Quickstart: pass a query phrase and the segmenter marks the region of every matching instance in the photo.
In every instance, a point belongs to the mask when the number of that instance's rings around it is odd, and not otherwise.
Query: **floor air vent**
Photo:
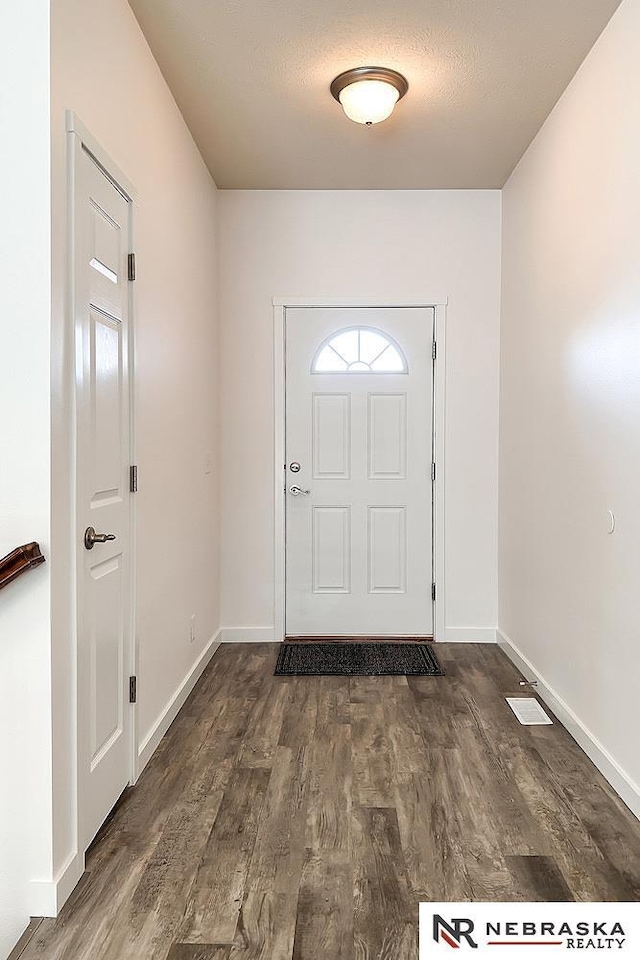
[[[537,699],[533,698],[506,698],[506,701],[518,720],[523,725],[544,725],[553,724],[553,722],[545,712]]]

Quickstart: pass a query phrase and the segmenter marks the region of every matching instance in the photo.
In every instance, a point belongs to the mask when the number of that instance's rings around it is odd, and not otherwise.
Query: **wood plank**
[[[253,707],[248,718],[247,729],[241,743],[238,761],[239,765],[247,767],[259,767],[271,769],[282,726],[285,710],[289,697],[289,688],[277,678],[270,678],[265,684],[264,695],[254,701]]]
[[[166,960],[229,960],[230,945],[190,944],[176,943],[171,949]]]
[[[472,899],[471,883],[466,863],[466,846],[458,807],[455,802],[451,772],[460,761],[459,755],[452,751],[433,753],[425,752],[425,765],[429,774],[422,773],[395,785],[395,808],[398,820],[400,840],[408,876],[415,903],[422,900],[441,901],[459,901]]]
[[[395,684],[388,682],[397,678],[353,678],[351,684],[351,719],[353,764],[356,802],[361,805],[375,807],[388,807],[393,805],[394,763],[384,704],[385,697],[392,693]]]
[[[306,848],[298,895],[293,960],[307,960],[311,957],[324,956],[337,960],[354,960],[353,918],[352,811],[353,772],[352,759],[351,725],[342,722],[349,683],[342,678],[321,678],[324,696],[320,698],[318,720],[311,750],[305,838]]]
[[[184,943],[233,943],[244,894],[249,866],[252,856],[263,804],[271,772],[260,768],[246,768],[236,767],[232,773],[216,820],[207,842],[188,900],[184,919],[177,939]]]
[[[352,680],[348,677],[332,676],[317,678],[318,696],[318,713],[317,726],[321,731],[328,724],[350,725],[351,717],[350,709]]]
[[[295,751],[300,747],[311,744],[315,738],[318,716],[321,685],[317,683],[310,683],[308,678],[289,677],[281,678],[286,685],[289,693],[289,699],[287,709],[284,716],[279,739],[279,745],[289,747]]]
[[[353,868],[351,858],[347,851],[339,850],[322,850],[319,854],[308,849],[301,878],[297,909],[295,937],[292,960],[309,960],[326,957],[332,960],[355,960],[355,947],[353,925]]]
[[[338,852],[347,857],[351,857],[351,820],[353,777],[351,727],[343,724],[323,725],[319,724],[311,751],[307,810],[306,847],[315,854],[324,851]]]
[[[446,677],[408,677],[408,687],[413,697],[417,713],[417,717],[425,744],[429,750],[444,750],[455,749],[457,745],[455,734],[457,728],[469,726],[471,722],[464,681],[450,674],[448,666]]]
[[[246,960],[263,957],[272,960],[291,960],[295,931],[298,893],[305,856],[305,841],[310,754],[309,747],[300,747],[295,754],[289,747],[279,747],[274,758],[273,768],[246,882],[244,898],[240,914],[236,942],[230,954],[230,960]]]
[[[572,901],[574,897],[556,862],[552,857],[538,856],[506,856],[507,866],[514,878],[518,887],[518,893],[523,901],[564,902]]]
[[[393,809],[353,808],[354,847],[361,852],[354,864],[354,937],[355,955],[358,960],[418,960],[418,909],[408,884],[400,839],[396,814]]]
[[[391,772],[394,783],[400,782],[424,771],[424,763],[425,739],[416,700],[408,683],[394,686],[392,692],[383,698],[383,707],[391,760]]]

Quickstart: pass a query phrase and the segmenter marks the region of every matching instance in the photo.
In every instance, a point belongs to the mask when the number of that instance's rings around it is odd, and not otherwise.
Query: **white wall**
[[[504,189],[500,471],[500,627],[582,724],[603,749],[593,754],[619,767],[617,784],[624,791],[624,775],[640,784],[637,681],[640,676],[638,585],[640,581],[640,222],[640,1],[624,1]],[[615,534],[607,534],[609,509],[618,519]],[[624,796],[633,803],[630,784]]]
[[[449,630],[466,629],[469,637],[495,631],[497,612],[497,448],[500,263],[500,195],[499,191],[362,192],[304,191],[220,191],[219,266],[223,366],[221,370],[222,552],[222,620],[226,628],[272,629],[274,624],[273,507],[273,316],[271,302],[274,296],[448,297],[446,476],[446,625]]]
[[[54,770],[54,877],[70,863],[75,851],[75,817],[73,805],[73,648],[70,638],[69,567],[69,394],[64,377],[72,358],[64,314],[66,254],[65,109],[73,109],[138,190],[138,205],[134,227],[138,270],[135,317],[137,359],[136,422],[139,487],[137,498],[137,636],[139,651],[138,741],[143,746],[179,686],[218,629],[218,468],[214,456],[217,446],[217,344],[215,258],[216,190],[126,1],[95,4],[76,0],[53,0],[52,19],[53,364],[54,454],[53,495],[54,622],[53,659]],[[189,644],[189,617],[196,613],[197,640]],[[205,472],[208,453],[212,461],[212,472]]]
[[[0,4],[0,127],[3,139],[0,154],[0,202],[4,227],[0,234],[0,288],[3,294],[0,328],[0,558],[20,544],[36,539],[49,558],[49,458],[50,454],[49,399],[50,240],[49,101],[49,0],[35,0],[28,4]],[[29,920],[29,879],[50,861],[50,750],[51,726],[47,701],[50,671],[49,642],[50,562],[0,592],[0,957],[5,957]]]

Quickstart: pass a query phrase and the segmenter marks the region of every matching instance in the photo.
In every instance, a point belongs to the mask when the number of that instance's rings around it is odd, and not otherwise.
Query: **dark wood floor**
[[[640,826],[562,727],[520,727],[504,701],[504,695],[518,692],[518,674],[495,645],[441,644],[436,648],[448,675],[436,678],[274,678],[277,644],[222,646],[134,789],[129,790],[89,853],[86,873],[58,920],[43,920],[23,955],[23,960],[359,960],[417,960],[417,905],[420,900],[640,900]]]

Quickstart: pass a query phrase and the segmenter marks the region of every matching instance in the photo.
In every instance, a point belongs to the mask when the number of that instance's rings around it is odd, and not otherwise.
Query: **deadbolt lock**
[[[293,461],[290,465],[289,469],[294,473],[298,473],[299,472],[301,468],[300,463]]]

